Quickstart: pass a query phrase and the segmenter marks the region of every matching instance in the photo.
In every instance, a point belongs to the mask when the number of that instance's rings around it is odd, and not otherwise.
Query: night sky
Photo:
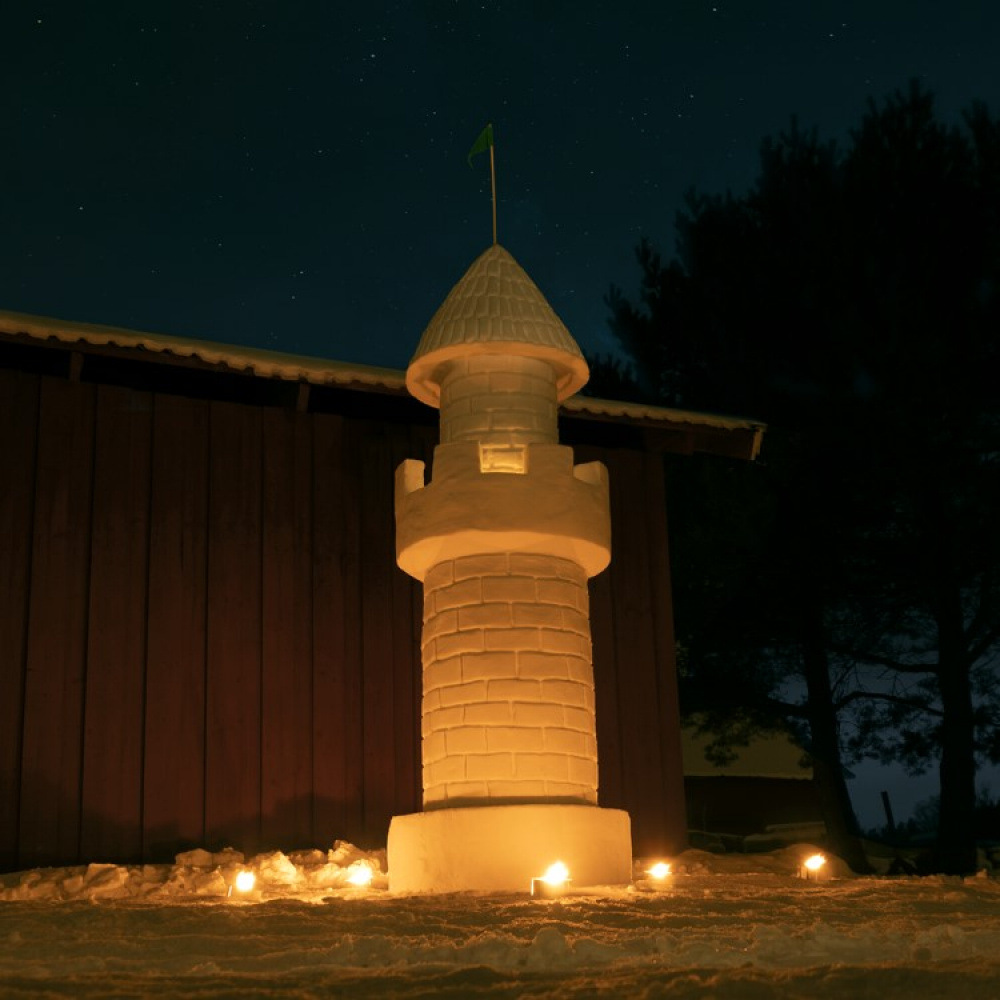
[[[977,1],[869,0],[762,2],[495,0],[488,2],[359,3],[245,2],[25,2],[1,16],[4,150],[0,156],[0,309],[403,368],[434,309],[491,237],[488,156],[468,166],[465,155],[487,121],[495,123],[500,241],[524,266],[586,351],[610,350],[604,295],[612,281],[632,293],[639,282],[633,251],[642,234],[672,253],[673,219],[687,189],[742,192],[755,176],[760,139],[788,127],[792,114],[832,139],[859,121],[869,95],[880,101],[918,76],[950,117],[978,97],[1000,111],[1000,5]]]

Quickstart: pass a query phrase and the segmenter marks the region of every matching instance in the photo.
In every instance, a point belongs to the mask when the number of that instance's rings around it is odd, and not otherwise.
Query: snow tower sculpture
[[[584,385],[590,373],[579,348],[532,281],[507,251],[495,243],[473,263],[430,321],[405,375],[410,394],[440,410],[440,442],[434,452],[432,481],[425,484],[424,462],[406,459],[395,472],[396,557],[401,569],[424,583],[422,730],[423,812],[392,818],[388,842],[389,888],[399,892],[523,891],[556,860],[565,863],[575,885],[628,884],[632,871],[628,813],[598,807],[598,758],[587,580],[603,570],[611,559],[607,472],[601,462],[574,465],[571,448],[558,444],[557,405]]]

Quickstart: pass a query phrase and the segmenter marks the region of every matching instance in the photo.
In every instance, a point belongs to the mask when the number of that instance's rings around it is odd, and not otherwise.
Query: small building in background
[[[734,759],[724,764],[713,763],[706,754],[712,739],[711,733],[701,733],[694,723],[683,727],[681,738],[688,826],[691,831],[734,839],[771,834],[781,837],[785,831],[796,840],[806,833],[814,837],[822,835],[823,822],[808,755],[789,734],[780,732],[762,734],[752,738],[746,747],[733,747]]]

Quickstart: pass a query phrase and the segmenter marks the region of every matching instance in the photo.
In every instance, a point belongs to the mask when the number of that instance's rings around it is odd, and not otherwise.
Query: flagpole
[[[492,220],[493,244],[497,245],[497,218],[496,195],[495,167],[494,156],[494,147],[492,142],[489,147],[491,175]]]
[[[488,148],[490,160],[491,190],[492,220],[493,245],[497,245],[497,207],[494,148],[494,141],[492,123],[487,123],[470,150],[467,158],[470,167],[472,167],[472,157]]]

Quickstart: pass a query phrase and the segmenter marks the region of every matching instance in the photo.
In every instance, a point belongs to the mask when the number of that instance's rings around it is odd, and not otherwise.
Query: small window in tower
[[[480,471],[484,473],[491,473],[524,474],[527,470],[527,445],[509,444],[498,444],[480,443]]]

